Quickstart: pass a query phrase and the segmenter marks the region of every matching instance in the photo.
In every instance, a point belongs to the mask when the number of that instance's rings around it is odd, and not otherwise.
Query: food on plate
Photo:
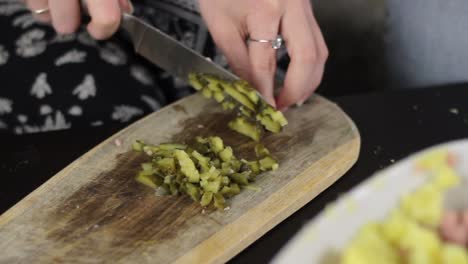
[[[462,178],[458,175],[454,167],[454,158],[446,152],[438,150],[430,153],[421,158],[417,164],[417,169],[428,175],[429,179],[425,184],[413,192],[406,195],[402,198],[398,206],[382,221],[369,223],[363,226],[345,248],[341,257],[341,264],[401,263],[410,264],[422,263],[435,264],[468,264],[468,222],[464,217],[468,212],[444,210],[443,201],[444,194],[451,188],[459,184]]]
[[[152,145],[139,141],[134,142],[133,150],[145,153],[151,160],[141,164],[141,169],[136,177],[138,182],[155,189],[161,193],[175,195],[183,194],[187,195],[204,207],[213,206],[218,209],[225,209],[227,199],[240,193],[242,187],[248,187],[260,173],[278,169],[278,163],[264,146],[259,144],[254,148],[258,160],[250,161],[237,158],[231,146],[225,146],[221,138],[215,136],[206,138],[196,137],[194,143],[189,145],[181,144],[168,144]]]
[[[227,81],[213,75],[205,74],[190,74],[189,79],[190,83],[195,89],[200,91],[207,98],[213,98],[222,105],[223,109],[228,110],[237,109],[239,116],[229,123],[229,127],[235,131],[248,137],[258,142],[265,131],[269,131],[273,133],[279,133],[288,123],[282,112],[275,109],[261,100],[257,93],[247,82],[242,80],[232,81]]]

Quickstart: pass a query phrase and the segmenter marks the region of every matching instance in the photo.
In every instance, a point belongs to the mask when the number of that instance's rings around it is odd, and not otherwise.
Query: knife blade
[[[167,34],[132,15],[128,14],[123,14],[121,27],[126,30],[134,46],[135,51],[142,56],[163,69],[172,75],[187,82],[189,73],[195,72],[200,73],[206,73],[213,74],[228,80],[235,80],[239,79],[236,75],[220,66],[193,50],[187,47]]]

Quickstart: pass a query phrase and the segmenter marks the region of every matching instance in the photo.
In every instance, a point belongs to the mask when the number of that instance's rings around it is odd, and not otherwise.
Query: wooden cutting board
[[[288,111],[286,115],[290,123],[282,133],[265,137],[264,143],[281,164],[277,171],[266,173],[259,177],[256,184],[261,190],[243,190],[241,194],[233,198],[228,211],[205,211],[186,197],[157,197],[151,189],[135,182],[134,177],[145,156],[130,151],[132,142],[138,138],[154,144],[171,141],[183,142],[196,136],[220,135],[228,145],[234,146],[238,156],[251,155],[255,144],[225,127],[230,114],[223,113],[219,106],[197,94],[184,99],[139,121],[100,144],[64,169],[0,217],[0,263],[170,263],[221,263],[227,261],[291,214],[310,201],[344,174],[357,160],[360,147],[359,133],[352,121],[334,104],[321,97],[317,96],[301,107]],[[121,145],[116,144],[117,138]]]

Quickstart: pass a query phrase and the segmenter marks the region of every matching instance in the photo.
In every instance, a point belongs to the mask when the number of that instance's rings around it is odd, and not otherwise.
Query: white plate
[[[433,147],[415,154],[377,173],[351,190],[336,201],[329,205],[318,215],[307,224],[301,230],[278,254],[273,260],[273,264],[288,263],[322,263],[343,249],[361,226],[371,221],[383,220],[393,208],[397,207],[402,196],[414,190],[426,182],[427,178],[423,175],[415,173],[415,160],[429,151],[441,148],[445,149],[457,156],[457,170],[463,177],[468,179],[468,140],[459,140]]]

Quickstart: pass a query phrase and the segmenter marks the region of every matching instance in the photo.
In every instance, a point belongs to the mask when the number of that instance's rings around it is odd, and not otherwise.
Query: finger
[[[35,14],[34,11],[40,10],[49,7],[48,0],[26,0],[25,2],[26,6],[30,9],[36,19],[42,22],[49,22],[51,21],[51,17],[50,12],[45,12],[41,14]]]
[[[226,26],[226,23],[220,23],[224,26],[221,28],[211,30],[211,33],[215,42],[222,52],[226,57],[230,66],[234,72],[236,74],[243,79],[249,81],[251,80],[250,71],[250,64],[248,51],[247,46],[245,43],[245,39],[239,31],[234,25]]]
[[[113,34],[116,32],[119,26],[121,18],[121,13],[122,13],[119,1],[117,0],[87,0],[88,7],[88,11],[91,18],[91,22],[88,26],[88,30],[91,35],[95,38],[100,40],[109,38]]]
[[[134,8],[130,0],[119,0],[119,1],[122,11],[126,12],[130,14],[132,14],[134,10]]]
[[[324,65],[325,60],[320,52],[315,36],[322,33],[314,31],[308,14],[308,8],[311,8],[309,1],[294,1],[295,5],[291,5],[287,12],[284,16],[282,22],[282,31],[286,41],[288,50],[291,60],[286,76],[284,86],[279,95],[277,101],[278,108],[283,109],[302,101],[305,97],[310,95],[317,87],[320,82],[323,71],[320,67]]]
[[[274,94],[273,96],[274,80],[274,76],[276,69],[276,52],[272,47],[270,43],[262,43],[250,41],[248,47],[251,70],[251,79],[254,85],[270,104],[275,105]],[[281,17],[281,13],[273,8],[264,6],[257,8],[254,7],[254,11],[247,19],[247,26],[250,38],[257,39],[274,39],[278,34]]]
[[[52,20],[52,24],[56,31],[60,34],[68,34],[72,33],[76,31],[80,24],[80,5],[78,0],[49,0],[50,13]]]

